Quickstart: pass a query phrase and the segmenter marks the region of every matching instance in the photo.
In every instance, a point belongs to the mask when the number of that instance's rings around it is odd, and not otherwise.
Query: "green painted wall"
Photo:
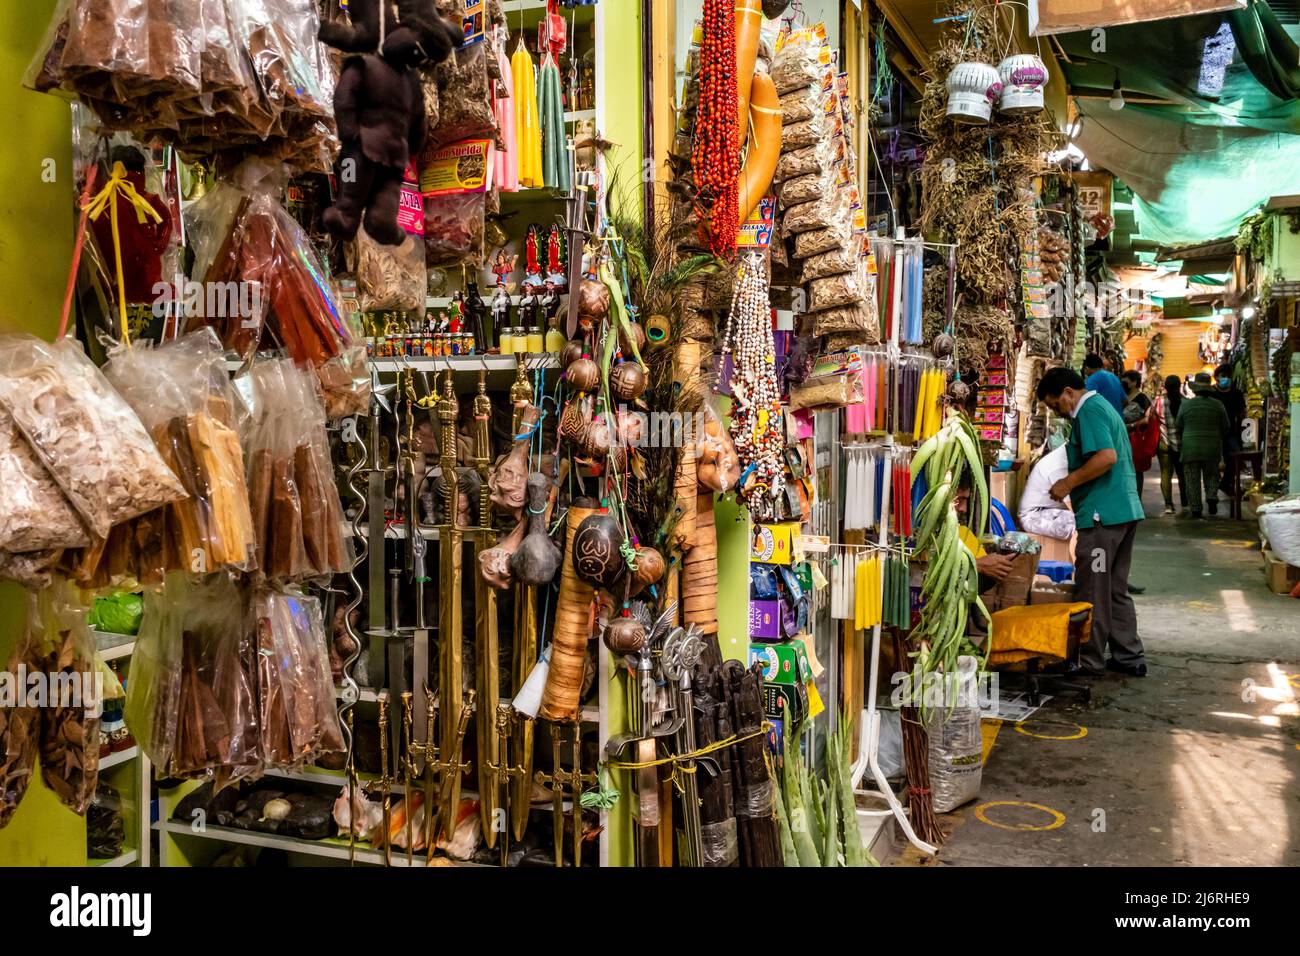
[[[605,155],[606,178],[615,180],[617,197],[611,197],[610,207],[629,215],[641,215],[639,201],[641,177],[643,105],[642,100],[641,11],[639,2],[622,0],[616,3],[600,3],[596,12],[604,32],[601,55],[603,123],[599,123],[599,132],[617,147]],[[630,866],[634,863],[633,824],[631,816],[632,794],[627,782],[627,773],[612,774],[611,782],[623,791],[623,796],[607,818],[608,862],[609,866]],[[625,676],[606,673],[603,678],[611,681],[607,691],[607,732],[612,736],[627,730],[627,689]]]
[[[0,3],[0,120],[3,124],[3,141],[0,145],[0,331],[23,330],[51,339],[56,334],[74,231],[70,106],[54,97],[23,90],[20,81],[43,37],[56,0]],[[85,821],[68,810],[38,781],[33,782],[10,824],[0,832],[0,865],[83,866],[86,861]],[[13,584],[0,584],[0,662],[7,661],[25,621],[24,592]],[[42,172],[52,171],[55,182],[46,182]]]

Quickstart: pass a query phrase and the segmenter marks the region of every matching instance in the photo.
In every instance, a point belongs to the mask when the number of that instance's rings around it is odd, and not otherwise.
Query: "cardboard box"
[[[1264,562],[1264,572],[1269,588],[1275,593],[1289,595],[1300,581],[1300,568],[1290,565],[1278,558],[1276,554],[1270,550],[1265,550],[1263,554]]]
[[[781,630],[781,612],[780,601],[774,600],[751,600],[749,604],[749,636],[754,639],[780,641],[783,637]]]
[[[793,559],[793,544],[795,536],[800,533],[801,525],[797,521],[780,524],[757,525],[752,529],[750,560],[754,562],[778,564],[790,564]]]
[[[1028,604],[1039,560],[1039,555],[1031,554],[1016,555],[1011,573],[1001,582],[980,596],[990,613],[1008,607],[1024,606]]]
[[[1029,598],[1029,604],[1034,605],[1060,603],[1072,603],[1076,600],[1073,585],[1044,583],[1036,582],[1031,590]]]
[[[749,663],[751,667],[757,660],[761,662],[764,668],[762,677],[765,682],[781,684],[806,683],[812,679],[812,670],[806,655],[806,651],[802,641],[795,640],[771,644],[751,644],[749,650]]]
[[[763,686],[765,710],[765,716],[769,719],[786,719],[790,726],[797,726],[809,714],[809,699],[806,686],[802,684],[778,684],[765,682]]]
[[[1075,547],[1077,539],[1077,534],[1067,541],[1033,533],[1029,533],[1031,537],[1039,543],[1041,550],[1039,556],[1039,561],[1057,561],[1075,563]]]

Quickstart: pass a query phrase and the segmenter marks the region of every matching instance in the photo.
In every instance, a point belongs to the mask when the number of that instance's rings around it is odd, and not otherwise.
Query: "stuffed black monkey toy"
[[[341,143],[336,203],[323,214],[323,223],[331,233],[345,240],[354,239],[362,221],[368,234],[379,243],[398,246],[406,236],[397,219],[405,168],[424,145],[426,130],[424,102],[416,67],[443,62],[463,41],[462,29],[439,16],[432,0],[397,0],[395,14],[391,0],[351,0],[349,7],[350,22],[322,21],[319,40],[351,55],[345,60],[334,97],[335,116]]]

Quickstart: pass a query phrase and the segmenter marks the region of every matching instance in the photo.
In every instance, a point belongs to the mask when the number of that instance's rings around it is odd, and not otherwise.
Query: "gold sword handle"
[[[391,790],[388,736],[388,696],[384,694],[378,697],[378,723],[380,739],[381,776],[378,782],[382,796],[382,808],[383,846],[386,865],[391,866],[391,848],[389,831],[391,822]]]
[[[400,762],[403,772],[407,861],[408,867],[413,865],[413,804],[414,788],[412,784],[414,764],[412,756],[413,708],[413,694],[409,691],[404,691],[401,695],[403,710],[403,735],[404,753]]]

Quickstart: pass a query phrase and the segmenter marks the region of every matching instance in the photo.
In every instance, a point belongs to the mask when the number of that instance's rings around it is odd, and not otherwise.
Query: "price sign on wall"
[[[1110,216],[1112,212],[1112,178],[1109,173],[1099,172],[1081,172],[1074,175],[1075,182],[1085,221],[1092,221],[1097,215]]]

